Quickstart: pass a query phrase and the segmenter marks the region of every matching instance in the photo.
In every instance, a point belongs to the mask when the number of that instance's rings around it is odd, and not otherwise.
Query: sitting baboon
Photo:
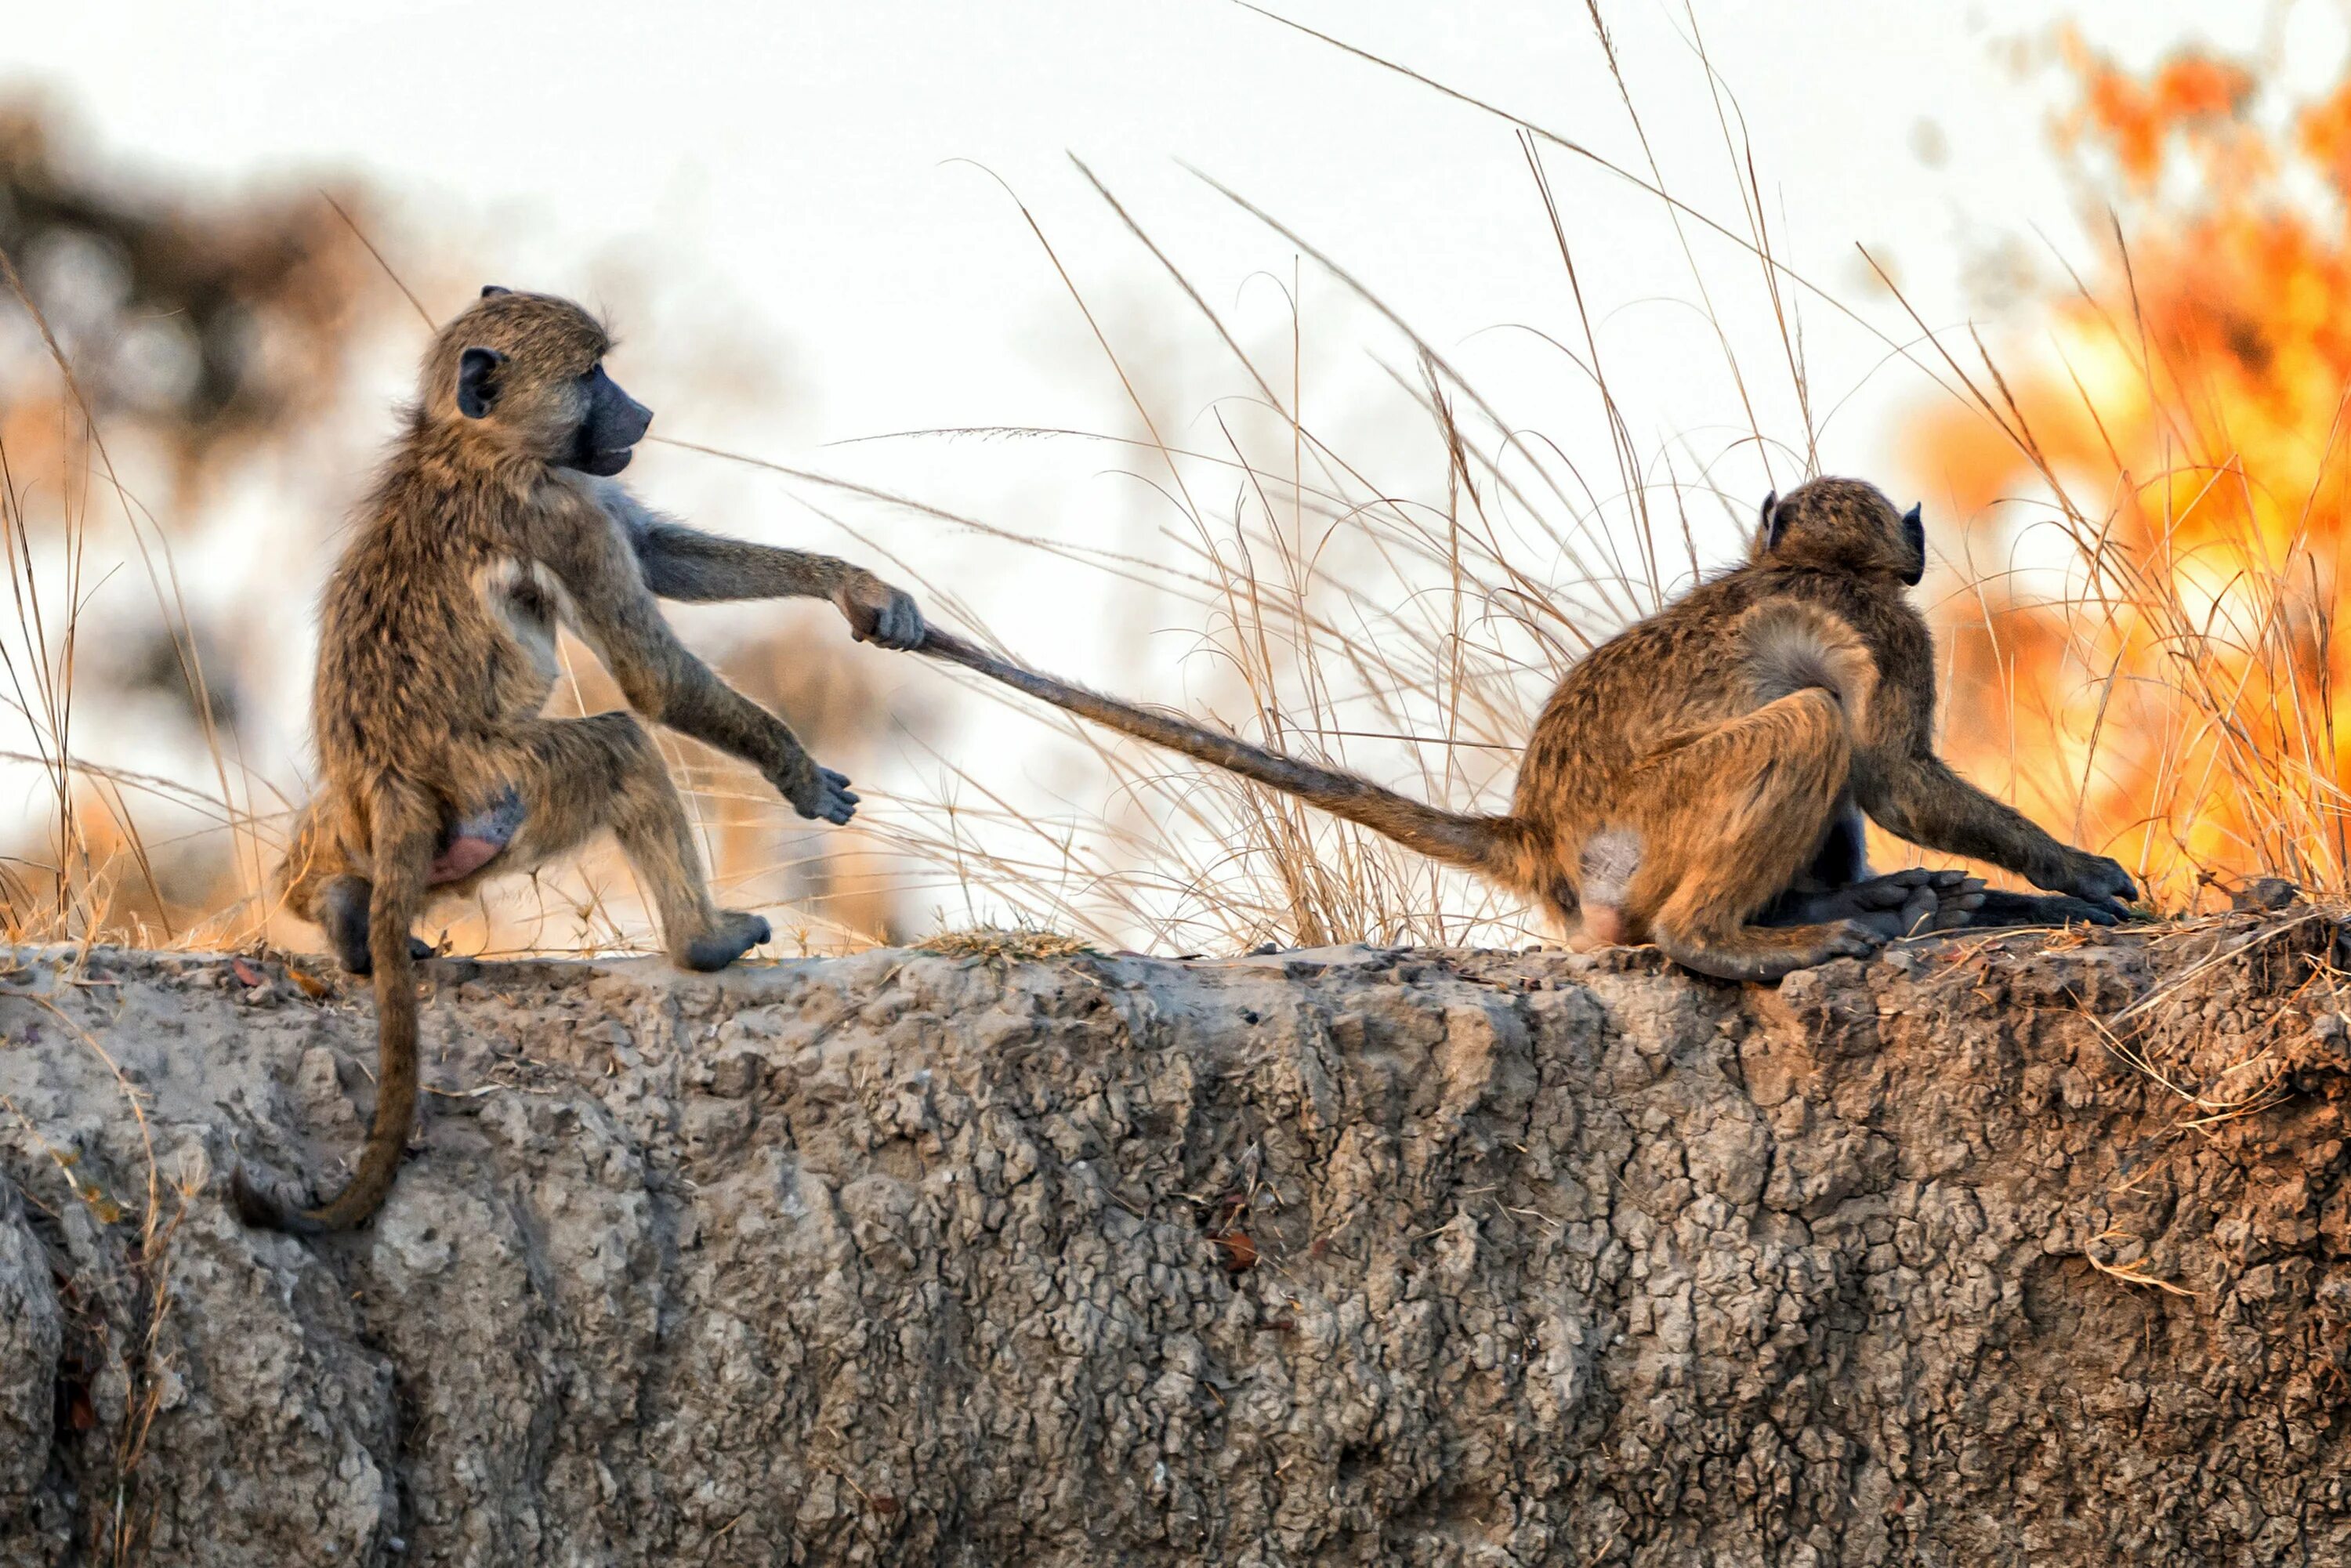
[[[1427,807],[1346,772],[1290,758],[1180,718],[1153,712],[1018,667],[934,629],[922,648],[1086,716],[1303,799],[1430,855],[1475,871],[1547,906],[1576,945],[1653,942],[1687,968],[1724,978],[1766,980],[1840,955],[1865,956],[1890,936],[1973,921],[2033,924],[2122,919],[2133,881],[2116,861],[2071,848],[1952,773],[1932,747],[1936,690],[1930,631],[1906,594],[1926,570],[1925,537],[1917,507],[1905,516],[1867,483],[1823,477],[1765,503],[1752,558],[1601,644],[1569,671],[1547,702],[1526,749],[1510,814],[1471,817]],[[1904,840],[1998,864],[2067,898],[1994,894],[1958,872],[1907,872],[1871,878],[1861,855],[1861,813]]]

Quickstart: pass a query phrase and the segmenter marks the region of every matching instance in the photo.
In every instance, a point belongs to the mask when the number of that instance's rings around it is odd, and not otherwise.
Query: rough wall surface
[[[372,1007],[273,960],[25,951],[0,975],[0,1563],[831,1564],[2351,1563],[2351,1209],[2343,1110],[2351,1051],[2333,972],[2336,921],[2306,909],[2155,935],[1925,945],[1760,989],[1667,973],[1650,956],[1340,951],[1207,963],[1086,957],[1041,964],[890,952],[688,978],[650,963],[428,966],[428,1102],[414,1153],[373,1228],[322,1245],[244,1230],[224,1201],[231,1159],[330,1184],[371,1100]]]

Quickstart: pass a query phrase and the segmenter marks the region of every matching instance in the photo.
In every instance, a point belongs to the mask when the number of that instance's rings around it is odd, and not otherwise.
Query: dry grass
[[[54,447],[57,473],[18,472],[0,429],[0,553],[5,553],[17,625],[14,641],[0,636],[0,698],[25,721],[50,800],[46,862],[0,862],[0,936],[12,941],[95,940],[106,935],[165,945],[219,939],[251,917],[250,893],[261,885],[263,847],[254,832],[250,801],[235,786],[232,753],[218,728],[168,539],[120,481],[94,413],[57,340],[7,256],[0,253],[0,284],[33,321],[63,391],[58,405],[72,411],[73,424]],[[83,605],[93,586],[90,545],[101,524],[100,508],[128,539],[164,615],[173,655],[204,729],[214,777],[200,784],[151,778],[92,764],[76,754],[74,712]],[[227,858],[245,884],[239,895],[198,925],[183,928],[172,922],[131,800],[137,794],[161,798],[210,816],[230,841]],[[53,517],[36,517],[29,497],[55,497]]]
[[[1045,961],[1071,957],[1094,951],[1090,945],[1077,938],[1050,931],[1016,928],[983,927],[936,934],[913,945],[917,950],[942,956],[959,958],[974,957],[1016,961]]]
[[[1125,406],[1101,429],[904,432],[896,440],[1009,437],[1102,449],[1165,499],[1157,547],[1137,551],[1059,542],[807,470],[779,469],[799,493],[907,510],[1081,566],[1183,608],[1187,707],[1276,747],[1331,760],[1462,810],[1499,808],[1539,703],[1580,653],[1735,549],[1762,477],[1784,488],[1816,464],[1819,423],[1803,350],[1806,309],[1905,356],[2031,477],[2073,558],[2064,592],[2028,607],[2042,641],[2020,647],[2016,571],[1961,570],[1946,606],[1992,629],[1990,655],[1962,636],[1961,679],[1996,685],[2003,703],[1962,702],[1959,747],[1970,768],[2153,878],[2171,908],[2192,906],[2209,877],[2276,872],[2311,888],[2341,888],[2346,876],[2332,682],[2333,512],[2314,504],[2341,465],[2321,463],[2294,537],[2214,540],[2125,526],[2132,497],[2235,488],[2252,517],[2253,472],[2209,418],[2159,472],[2088,495],[2048,412],[1970,336],[1897,338],[1781,261],[1743,129],[1696,35],[1739,214],[1720,220],[1671,191],[1627,90],[1621,105],[1639,157],[1624,162],[1416,76],[1431,89],[1510,120],[1520,136],[1530,214],[1550,233],[1573,330],[1547,341],[1576,379],[1606,465],[1595,472],[1498,409],[1458,364],[1307,239],[1229,190],[1223,193],[1292,255],[1286,343],[1258,344],[1108,186],[1077,167],[1202,343],[1223,354],[1234,390],[1179,431],[1042,226],[1019,209],[1115,380]],[[1191,952],[1334,942],[1520,945],[1540,936],[1527,912],[1481,886],[1269,791],[1039,713],[996,689],[967,685],[968,702],[1009,709],[996,725],[1054,730],[1087,771],[1059,800],[1016,789],[952,753],[933,755],[936,789],[869,800],[861,821],[880,852],[792,904],[779,923],[804,950],[881,939],[880,906],[922,910],[935,926],[1062,931],[1092,946]],[[212,777],[198,783],[131,775],[78,757],[73,714],[76,630],[91,507],[119,512],[166,608],[177,603],[169,550],[118,483],[94,422],[84,420],[64,523],[39,549],[0,447],[0,512],[23,633],[0,649],[0,676],[32,728],[53,807],[42,861],[0,865],[0,936],[219,946],[260,941],[272,918],[260,892],[287,805],[245,775],[233,744],[211,736]],[[1731,428],[1712,446],[1636,440],[1641,417],[1619,404],[1554,186],[1559,164],[1595,169],[1647,194],[1720,341]],[[1305,414],[1314,398],[1304,267],[1345,295],[1389,388],[1388,446],[1414,449],[1419,476],[1399,486],[1392,450],[1368,465]],[[643,908],[615,865],[517,886],[466,925],[483,951],[642,949]],[[2166,355],[2160,325],[2085,284],[2079,298],[2138,373],[2133,416],[2153,430],[2179,422],[2202,384]],[[194,919],[163,897],[138,806],[204,816],[233,873]],[[730,767],[677,753],[716,840],[783,813]],[[1740,344],[1715,308],[1732,287],[1752,290],[1772,336]],[[988,639],[952,586],[895,563],[935,610]],[[2081,429],[2107,430],[2098,395],[2078,380]],[[754,867],[761,898],[799,881],[789,865]],[[193,637],[175,640],[191,690],[203,690]],[[1703,248],[1732,257],[1736,276],[1700,264]],[[2294,504],[2262,494],[2260,518]],[[2217,834],[2213,802],[2237,812]]]
[[[2351,306],[2351,81],[2309,103],[2280,102],[2281,89],[2238,67],[2189,50],[2141,75],[2124,72],[2068,39],[2069,62],[2082,87],[2064,153],[2076,172],[2097,164],[2109,245],[2087,275],[2066,267],[2071,289],[2050,303],[2045,343],[1997,356],[1970,333],[1935,340],[1949,411],[1919,421],[1915,457],[1971,519],[1951,643],[1965,678],[1999,681],[2010,701],[1990,722],[1959,723],[1953,747],[2030,810],[2135,863],[2174,907],[2207,903],[2206,889],[2265,873],[2326,893],[2346,888],[2346,735],[2336,704],[2351,655],[2335,639],[2350,495],[2351,349],[2337,326]]]

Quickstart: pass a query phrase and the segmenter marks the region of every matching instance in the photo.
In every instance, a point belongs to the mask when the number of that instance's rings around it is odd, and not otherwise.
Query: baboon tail
[[[1468,816],[1444,811],[1384,789],[1358,776],[1290,758],[1172,715],[1156,712],[1008,663],[933,627],[918,651],[959,664],[1059,707],[1291,795],[1437,860],[1478,872],[1512,887],[1530,888],[1536,881],[1525,823],[1510,816]]]
[[[370,1219],[390,1190],[412,1131],[417,1096],[419,1018],[410,936],[423,907],[438,826],[437,817],[428,800],[392,787],[378,793],[372,812],[372,887],[369,915],[369,945],[380,1026],[377,1096],[371,1128],[350,1179],[334,1198],[318,1208],[296,1209],[254,1186],[241,1169],[235,1177],[235,1196],[247,1223],[305,1236],[350,1228]]]
[[[1844,710],[1849,734],[1863,727],[1878,681],[1876,660],[1851,624],[1828,610],[1790,600],[1775,598],[1749,610],[1737,623],[1759,706],[1804,689],[1825,689]]]

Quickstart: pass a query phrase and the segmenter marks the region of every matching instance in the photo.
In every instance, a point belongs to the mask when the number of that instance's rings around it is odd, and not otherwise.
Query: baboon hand
[[[912,649],[921,643],[925,631],[924,619],[913,597],[902,591],[872,577],[862,577],[842,587],[835,595],[835,602],[850,623],[853,639],[893,650]]]
[[[2035,884],[2053,891],[2067,894],[2121,915],[2126,913],[2125,903],[2138,896],[2133,880],[2122,865],[2110,858],[2071,850],[2053,878],[2032,877]]]
[[[849,789],[847,776],[808,761],[793,777],[775,781],[779,791],[801,817],[839,825],[846,824],[853,815],[860,798]]]

